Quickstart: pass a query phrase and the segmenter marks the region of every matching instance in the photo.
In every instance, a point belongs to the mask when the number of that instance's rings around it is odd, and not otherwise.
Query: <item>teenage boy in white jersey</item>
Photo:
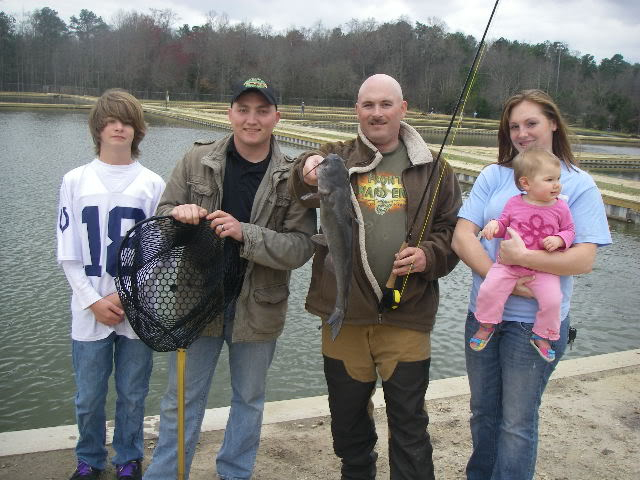
[[[141,104],[133,96],[123,90],[108,90],[98,100],[89,115],[89,125],[98,158],[87,164],[72,170],[64,176],[61,187],[57,234],[58,257],[73,292],[71,301],[72,319],[72,356],[77,390],[75,401],[79,437],[76,448],[77,467],[70,479],[97,479],[105,468],[107,459],[105,406],[109,377],[115,365],[115,383],[117,395],[113,444],[116,456],[112,459],[118,479],[141,479],[141,461],[143,457],[143,429],[144,407],[152,365],[152,352],[136,335],[125,317],[114,283],[118,250],[122,238],[134,224],[152,215],[156,208],[165,185],[161,177],[144,167],[135,160],[140,152],[138,147],[146,132]]]

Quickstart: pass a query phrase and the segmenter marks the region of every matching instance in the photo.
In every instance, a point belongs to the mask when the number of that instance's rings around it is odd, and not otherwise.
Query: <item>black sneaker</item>
[[[141,480],[142,476],[142,471],[141,464],[139,460],[133,460],[121,465],[117,465],[116,470],[116,478],[126,480]]]
[[[95,469],[84,461],[79,461],[77,468],[73,474],[70,478],[70,480],[74,480],[78,479],[83,480],[95,480],[99,478],[102,470]]]

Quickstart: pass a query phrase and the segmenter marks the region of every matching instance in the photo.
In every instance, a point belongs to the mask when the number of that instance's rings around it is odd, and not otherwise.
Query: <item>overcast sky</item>
[[[114,14],[120,10],[129,11],[133,5],[138,12],[147,13],[150,8],[174,10],[178,18],[175,26],[205,24],[207,12],[225,13],[231,22],[250,22],[257,26],[269,23],[277,32],[292,27],[311,27],[319,21],[326,27],[344,26],[349,20],[373,18],[381,23],[396,20],[402,15],[414,22],[428,23],[430,16],[445,22],[450,32],[461,31],[480,40],[495,0],[398,0],[329,0],[308,2],[301,0],[138,0],[134,2],[122,0],[102,0],[98,2],[83,0],[0,0],[0,10],[13,15],[19,20],[22,14],[47,6],[57,11],[60,17],[67,22],[72,15],[78,15],[81,9],[86,8],[101,16],[105,22],[110,23]],[[505,38],[530,43],[539,43],[547,40],[565,42],[572,52],[595,55],[596,62],[620,52],[630,63],[640,62],[640,0],[501,0],[488,35],[489,39]]]

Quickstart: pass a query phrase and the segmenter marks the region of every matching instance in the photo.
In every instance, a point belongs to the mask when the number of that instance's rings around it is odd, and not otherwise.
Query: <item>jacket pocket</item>
[[[287,284],[281,284],[283,285],[278,285],[261,288],[257,288],[254,292],[254,300],[259,304],[277,304],[283,301],[286,301],[289,295],[289,289]]]
[[[291,203],[291,198],[287,193],[281,192],[276,192],[275,196],[270,196],[268,202],[271,210],[270,213],[267,228],[268,228],[277,232],[284,232],[284,221],[286,217],[286,214]]]
[[[253,295],[253,306],[251,309],[252,314],[249,317],[248,323],[251,330],[254,334],[276,336],[283,330],[287,308],[287,301],[289,294],[289,289],[287,284],[279,284],[255,289]]]
[[[188,180],[189,190],[189,197],[190,203],[198,205],[204,208],[209,212],[213,211],[214,209],[217,193],[213,186],[202,177],[194,176]]]

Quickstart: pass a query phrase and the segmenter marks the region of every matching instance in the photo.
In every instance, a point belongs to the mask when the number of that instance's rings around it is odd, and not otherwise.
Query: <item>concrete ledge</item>
[[[75,425],[0,433],[0,456],[5,456],[74,448],[77,440],[77,429]],[[626,367],[640,365],[640,349],[562,361],[552,376],[552,380]],[[270,402],[265,405],[264,424],[271,424],[295,420],[300,420],[329,415],[327,396],[317,396],[291,400]],[[466,376],[461,376],[431,381],[427,394],[427,401],[469,394],[469,390]],[[225,428],[229,407],[207,409],[201,431],[221,430]],[[145,438],[156,438],[160,416],[150,416],[145,418]],[[384,406],[383,392],[379,388],[373,397],[375,408]],[[111,442],[113,431],[113,422],[109,421],[107,425],[108,442]]]

